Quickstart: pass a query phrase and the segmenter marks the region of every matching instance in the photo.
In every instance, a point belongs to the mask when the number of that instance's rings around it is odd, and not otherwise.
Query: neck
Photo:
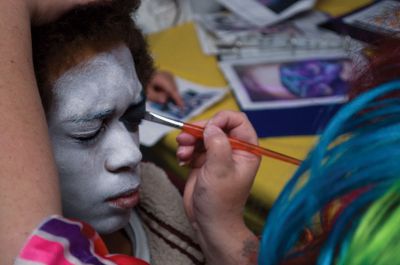
[[[133,245],[134,243],[130,240],[128,235],[123,228],[113,233],[105,235],[101,235],[101,237],[104,241],[110,253],[117,254],[123,254],[132,256],[134,255],[133,250]]]

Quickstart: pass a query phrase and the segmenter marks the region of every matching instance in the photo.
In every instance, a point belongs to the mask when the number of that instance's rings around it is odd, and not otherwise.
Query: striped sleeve
[[[82,222],[68,219],[58,216],[52,216],[46,220],[31,234],[21,251],[14,264],[15,265],[100,265],[150,265],[142,260],[123,255],[109,255],[108,251],[104,243],[95,230],[88,225]]]

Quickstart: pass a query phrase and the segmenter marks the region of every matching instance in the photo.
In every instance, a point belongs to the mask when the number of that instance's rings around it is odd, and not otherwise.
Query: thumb
[[[205,129],[203,139],[206,150],[206,162],[210,171],[217,176],[225,171],[226,167],[230,167],[232,160],[232,149],[228,139],[225,133],[218,127],[212,124],[208,124]]]

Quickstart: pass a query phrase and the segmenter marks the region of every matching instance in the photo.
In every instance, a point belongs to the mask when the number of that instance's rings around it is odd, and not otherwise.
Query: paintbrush
[[[289,163],[296,165],[300,165],[302,161],[297,159],[274,151],[240,140],[230,137],[228,137],[230,143],[233,149],[238,149],[243,150],[249,152],[258,156],[265,156],[280,160]],[[204,128],[193,124],[187,123],[169,118],[151,112],[145,111],[144,119],[148,121],[153,122],[171,127],[177,128],[194,136],[200,139],[204,138],[203,137]]]

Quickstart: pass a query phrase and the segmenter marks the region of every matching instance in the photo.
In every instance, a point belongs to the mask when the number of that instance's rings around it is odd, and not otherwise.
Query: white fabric
[[[193,20],[193,14],[200,14],[212,12],[215,12],[220,9],[221,5],[215,0],[142,0],[139,9],[133,16],[133,17],[137,24],[145,34],[154,33],[179,24]]]
[[[150,263],[150,253],[148,240],[144,229],[141,221],[135,209],[133,211],[129,221],[129,225],[125,228],[125,230],[131,242],[134,242],[133,250],[134,256]]]
[[[190,4],[189,0],[142,0],[141,5],[136,13],[133,18],[141,29],[146,34],[157,32],[162,30],[188,21],[192,19]]]

